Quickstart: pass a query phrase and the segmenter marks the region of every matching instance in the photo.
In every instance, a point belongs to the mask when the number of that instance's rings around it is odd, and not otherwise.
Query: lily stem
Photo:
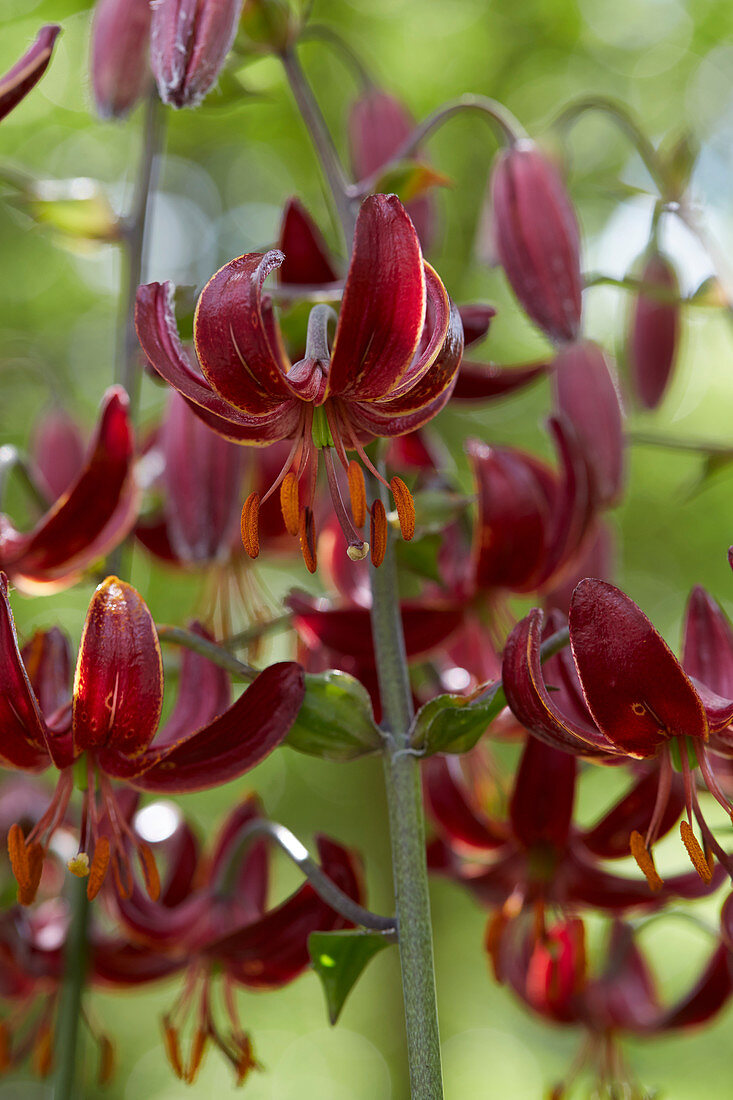
[[[80,1093],[75,1089],[76,1055],[79,1021],[81,1017],[81,1001],[85,983],[87,966],[89,902],[87,896],[87,879],[76,878],[72,880],[71,919],[66,945],[63,986],[57,1019],[56,1042],[56,1063],[58,1067],[53,1095],[54,1100],[71,1100]]]
[[[291,831],[281,824],[263,819],[254,819],[244,823],[233,843],[232,851],[218,879],[217,887],[224,895],[234,891],[242,859],[248,845],[254,838],[262,836],[274,841],[298,867],[320,898],[346,919],[360,926],[389,934],[395,934],[395,924],[392,918],[381,916],[366,909],[345,893],[329,878],[300,841]]]
[[[371,620],[379,685],[386,730],[384,765],[389,818],[396,910],[412,1100],[442,1100],[443,1091],[432,938],[419,762],[410,745],[410,729],[414,712],[409,681],[397,585],[396,565],[391,533],[384,560],[380,568],[370,568],[372,596]],[[387,506],[386,490],[379,484],[378,488]]]
[[[144,273],[149,216],[152,200],[156,187],[165,129],[165,111],[156,92],[152,92],[147,102],[143,132],[142,151],[131,210],[123,226],[123,238],[126,245],[126,286],[121,305],[117,367],[116,373],[118,381],[125,387],[130,399],[131,420],[135,420],[140,391],[139,348],[134,322],[134,310],[136,294]]]
[[[332,195],[345,240],[346,249],[350,254],[355,226],[355,212],[349,196],[350,185],[326,122],[301,66],[294,47],[289,47],[281,53],[280,57],[292,94],[317,154],[327,184]]]

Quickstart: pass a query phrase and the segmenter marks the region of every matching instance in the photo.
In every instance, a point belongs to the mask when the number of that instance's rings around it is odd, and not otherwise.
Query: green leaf
[[[326,759],[340,761],[350,760],[379,751],[383,742],[382,734],[374,721],[370,696],[364,686],[351,675],[335,670],[316,674],[306,674],[306,691],[305,698],[297,719],[285,742],[298,751]]]
[[[336,1023],[351,990],[372,957],[395,942],[383,933],[348,930],[336,932],[313,932],[308,938],[308,948],[313,967],[320,979],[325,993],[330,1024]]]
[[[18,200],[36,222],[47,226],[65,237],[83,241],[111,242],[120,239],[120,224],[101,185],[94,180],[81,177],[77,179],[36,181],[30,190]]]
[[[414,721],[411,741],[412,747],[427,755],[438,753],[464,753],[473,748],[490,723],[507,704],[500,680],[484,686],[480,694],[470,697],[451,694],[444,694],[436,697],[420,708]]]

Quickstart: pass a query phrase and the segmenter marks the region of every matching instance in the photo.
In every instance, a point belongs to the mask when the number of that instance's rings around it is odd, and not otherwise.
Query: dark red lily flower
[[[375,174],[390,161],[415,128],[414,118],[406,106],[399,99],[376,87],[369,87],[351,106],[348,121],[349,140],[353,173],[357,180],[365,179]],[[424,249],[428,250],[435,234],[436,209],[432,195],[423,194],[406,203],[406,208],[412,220]]]
[[[86,445],[77,423],[61,406],[54,406],[41,416],[35,425],[32,433],[30,451],[33,464],[33,473],[47,499],[53,502],[61,497],[78,477],[84,465]]]
[[[160,889],[154,862],[147,846],[135,840],[119,808],[110,778],[120,779],[137,789],[179,793],[218,785],[247,772],[283,741],[299,709],[304,691],[302,669],[292,662],[279,663],[263,671],[232,706],[228,706],[228,682],[224,672],[194,653],[185,653],[177,705],[157,737],[163,690],[162,664],[157,635],[148,609],[135,589],[111,576],[97,588],[90,604],[77,660],[72,700],[46,720],[20,655],[7,596],[7,579],[0,573],[0,631],[2,635],[0,670],[0,757],[5,766],[33,772],[53,765],[61,772],[49,807],[26,838],[19,824],[9,830],[8,846],[21,902],[28,904],[35,896],[49,842],[65,814],[75,783],[84,787],[82,827],[79,852],[68,864],[72,873],[88,877],[88,893],[92,897],[99,891],[111,862],[118,889],[126,893],[133,887],[127,845],[134,840],[151,896]],[[97,802],[97,785],[101,798],[101,814]]]
[[[680,334],[680,306],[676,303],[656,300],[642,290],[635,298],[627,342],[626,353],[633,390],[638,400],[647,409],[655,409],[662,400],[672,374]],[[669,259],[658,251],[653,251],[647,257],[641,273],[641,282],[652,290],[657,289],[678,296],[679,288],[676,272]]]
[[[93,94],[98,113],[104,118],[124,118],[145,94],[152,83],[149,61],[151,10],[149,0],[96,0],[91,31],[91,73]]]
[[[31,90],[43,75],[50,61],[56,39],[61,30],[60,26],[53,24],[43,26],[39,31],[35,42],[11,69],[4,76],[0,77],[0,121],[4,118]]]
[[[365,465],[381,480],[363,448],[374,436],[399,436],[428,422],[448,401],[460,362],[463,344],[461,320],[433,269],[424,262],[415,230],[398,199],[380,194],[364,200],[357,221],[354,250],[331,350],[326,335],[333,311],[320,304],[311,311],[306,357],[293,366],[287,358],[269,298],[261,294],[265,277],[282,263],[282,253],[248,254],[230,262],[212,277],[199,298],[194,325],[195,347],[205,378],[200,378],[185,357],[175,328],[169,284],[152,284],[139,288],[136,315],[139,338],[152,366],[184,396],[201,418],[223,435],[238,442],[262,445],[285,439],[292,441],[289,456],[268,495],[281,486],[281,502],[288,531],[299,534],[308,568],[315,569],[315,536],[312,509],[319,457],[323,456],[335,511],[346,534],[350,555],[358,560],[368,554],[368,545],[358,531],[367,515],[362,467],[347,460],[346,449],[356,450]],[[243,541],[251,557],[259,553],[257,517],[263,498],[255,492],[246,500],[242,518]],[[413,502],[402,480],[394,477],[390,485],[400,514],[404,536],[411,537],[414,526]],[[348,477],[353,517],[345,510],[334,463],[334,450]],[[378,546],[385,540],[383,508],[372,519]],[[305,502],[300,504],[300,480],[305,480]]]
[[[572,823],[577,780],[576,758],[530,737],[523,752],[510,798],[507,820],[490,815],[486,804],[482,749],[478,749],[462,764],[461,758],[434,756],[423,762],[427,809],[440,835],[429,847],[429,861],[433,869],[466,885],[480,902],[496,910],[490,939],[521,913],[533,913],[535,928],[542,929],[547,910],[572,914],[584,907],[617,914],[636,908],[655,908],[667,897],[697,897],[710,891],[694,872],[672,877],[666,882],[664,895],[650,893],[646,880],[610,873],[606,861],[628,857],[630,834],[647,830],[651,822],[659,771],[656,767],[645,769],[622,796],[591,828],[581,828]],[[675,778],[659,829],[660,835],[672,829],[685,805],[681,779]]]
[[[18,530],[7,515],[0,514],[0,567],[20,590],[33,594],[60,590],[73,584],[90,564],[103,556],[123,539],[133,525],[137,511],[138,491],[133,468],[134,454],[127,395],[120,387],[112,387],[103,397],[99,421],[85,461],[76,477],[31,531],[25,533]],[[59,483],[60,468],[54,478]]]
[[[520,141],[499,155],[493,170],[491,189],[494,238],[499,258],[508,280],[522,307],[531,319],[555,342],[574,341],[580,327],[582,279],[580,268],[580,239],[576,216],[564,186],[554,165],[530,141]]]
[[[479,515],[474,534],[473,565],[474,587],[479,590],[504,589],[513,592],[537,591],[557,584],[576,559],[592,526],[596,508],[587,461],[572,428],[563,417],[549,421],[560,464],[557,472],[535,457],[513,448],[495,447],[469,440],[467,450],[478,488]]]
[[[623,592],[606,582],[588,578],[577,585],[570,604],[569,625],[573,661],[564,663],[565,681],[560,691],[548,691],[539,655],[543,613],[534,609],[512,632],[505,647],[503,677],[507,700],[514,714],[532,734],[551,745],[581,756],[612,756],[623,758],[660,760],[659,781],[653,813],[644,836],[637,830],[630,837],[631,850],[654,890],[662,887],[650,852],[667,808],[676,761],[683,775],[687,817],[680,823],[681,836],[693,864],[704,881],[711,881],[713,852],[730,873],[733,865],[704,822],[693,781],[691,760],[696,760],[708,790],[731,813],[731,808],[715,779],[708,748],[726,746],[725,730],[733,719],[733,698],[720,696],[706,684],[690,678],[646,616]],[[688,626],[689,649],[697,649],[697,621]],[[704,849],[699,844],[691,827],[694,814],[703,835]]]
[[[606,356],[598,344],[585,340],[561,348],[554,364],[553,380],[556,408],[571,423],[583,453],[590,473],[592,498],[598,507],[604,508],[615,504],[622,493],[624,474],[624,449],[623,416],[619,397]]]
[[[243,0],[157,0],[152,6],[150,61],[162,102],[176,108],[195,107],[204,99],[216,81],[235,38]]]
[[[350,927],[349,923],[321,900],[307,883],[276,907],[268,908],[269,848],[264,840],[252,842],[243,858],[238,852],[242,831],[252,820],[262,817],[262,808],[256,796],[251,796],[228,815],[208,854],[198,856],[190,841],[179,846],[179,855],[169,863],[169,876],[177,887],[154,904],[139,888],[117,902],[119,917],[136,943],[186,962],[187,975],[183,990],[164,1020],[166,1050],[176,1075],[190,1083],[195,1079],[207,1045],[211,1042],[231,1061],[240,1084],[256,1064],[250,1038],[241,1025],[234,994],[237,986],[255,989],[274,989],[290,983],[309,966],[308,935],[315,930],[329,931]],[[360,864],[351,852],[326,837],[317,838],[322,869],[335,884],[356,901],[364,900]],[[222,975],[224,1012],[229,1026],[226,1032],[217,1023],[211,1007],[215,976]],[[180,1036],[189,1021],[194,1035],[187,1066],[180,1051]]]
[[[646,1037],[684,1028],[712,1019],[728,1001],[733,990],[728,953],[723,945],[714,950],[691,989],[670,1007],[661,1005],[654,977],[629,925],[614,919],[609,932],[604,961],[597,975],[589,974],[583,922],[575,917],[555,922],[537,941],[530,927],[511,926],[503,930],[495,951],[499,979],[506,982],[526,1005],[554,1024],[581,1026],[587,1031],[587,1039],[568,1076],[549,1093],[551,1100],[560,1100],[569,1095],[574,1082],[587,1065],[596,1068],[598,1095],[611,1097],[624,1094],[631,1100],[647,1100],[650,1094],[635,1084],[618,1043],[624,1034]]]

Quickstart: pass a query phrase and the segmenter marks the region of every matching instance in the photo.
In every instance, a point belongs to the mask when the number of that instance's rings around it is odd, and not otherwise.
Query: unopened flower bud
[[[664,302],[661,297],[667,291],[671,298],[678,294],[678,281],[674,268],[666,257],[655,251],[648,258],[642,270],[640,281],[653,292],[656,288],[660,293],[659,298],[641,291],[635,299],[628,338],[627,355],[631,383],[635,394],[641,404],[648,409],[655,409],[662,400],[673,370],[679,335],[679,305],[674,301]]]
[[[149,51],[151,12],[149,0],[97,0],[94,11],[91,36],[91,74],[94,99],[98,113],[105,118],[121,118],[128,114],[147,91],[152,82],[149,63]]]
[[[579,230],[574,210],[558,173],[551,161],[531,142],[521,141],[499,155],[493,173],[491,187],[494,238],[499,260],[514,292],[525,312],[553,341],[561,342],[574,340],[580,326],[582,285],[579,250]]]
[[[243,0],[153,0],[151,34],[151,65],[162,101],[175,108],[195,107],[203,100],[217,79],[235,37],[242,7]]]

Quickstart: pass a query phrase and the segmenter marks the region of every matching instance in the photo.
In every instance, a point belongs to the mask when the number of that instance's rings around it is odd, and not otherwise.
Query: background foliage
[[[722,0],[456,0],[315,0],[314,21],[334,27],[356,48],[377,81],[404,98],[418,118],[464,90],[489,94],[508,104],[532,134],[541,135],[552,114],[572,97],[593,92],[615,95],[636,111],[653,140],[690,130],[701,146],[692,186],[724,256],[733,242],[729,188],[733,172],[733,7]],[[172,116],[147,276],[197,287],[230,256],[274,241],[282,201],[297,191],[334,241],[318,169],[276,61],[262,58],[239,72],[249,94],[236,103],[222,87],[201,109]],[[115,246],[73,243],[33,223],[27,212],[4,203],[0,207],[0,441],[23,444],[52,387],[89,423],[112,374],[120,261]],[[268,1074],[252,1076],[245,1094],[253,1100],[386,1100],[407,1095],[397,956],[388,951],[375,958],[334,1031],[328,1028],[318,980],[310,973],[289,989],[266,995],[242,994],[242,1013]],[[627,498],[615,516],[619,548],[617,580],[676,645],[684,602],[691,584],[702,582],[731,610],[733,583],[724,552],[732,539],[730,466],[706,476],[702,459],[692,454],[637,447],[631,450]],[[447,1097],[535,1099],[572,1057],[578,1038],[530,1019],[490,977],[481,945],[485,915],[457,886],[439,881],[432,885]],[[42,22],[59,21],[65,29],[47,77],[0,130],[0,161],[47,178],[91,177],[102,182],[115,208],[124,208],[138,151],[140,116],[123,125],[99,122],[92,115],[87,68],[90,5],[74,0],[0,0],[0,72],[11,66]],[[258,788],[271,815],[309,841],[317,830],[330,833],[364,852],[372,907],[384,912],[392,902],[380,764],[366,760],[341,767],[283,750],[239,784],[186,799],[204,835],[243,789]],[[480,220],[494,138],[480,119],[451,122],[431,143],[431,159],[454,183],[439,196],[443,228],[430,258],[456,300],[490,300],[500,310],[483,350],[490,359],[511,362],[542,354],[546,348],[513,306],[502,276],[477,261],[487,251]],[[634,191],[649,183],[635,154],[610,124],[596,116],[579,123],[572,137],[570,183],[585,233],[586,268],[621,277],[645,243],[652,202]],[[677,375],[660,411],[631,423],[634,429],[729,444],[733,397],[731,324],[722,311],[688,309]],[[173,1100],[188,1093],[171,1075],[160,1046],[158,1017],[173,995],[172,985],[150,994],[93,996],[94,1011],[118,1041],[120,1071],[105,1096]],[[733,1060],[731,1008],[704,1034],[634,1046],[632,1057],[640,1078],[676,1100],[729,1097]],[[544,385],[481,411],[447,411],[438,422],[464,488],[470,485],[461,446],[468,435],[543,451],[548,392]],[[666,994],[681,990],[709,945],[704,932],[670,916],[644,934]],[[357,87],[340,57],[327,44],[310,42],[301,55],[338,141],[345,149],[345,110]],[[197,600],[199,581],[161,573],[137,552],[132,575],[158,622],[183,622]],[[13,598],[20,631],[60,622],[77,639],[92,584],[46,599]],[[589,333],[618,350],[626,311],[623,291],[589,290]],[[663,237],[689,291],[710,274],[706,258],[682,229]],[[582,802],[589,820],[612,799],[614,776],[604,769],[587,778]],[[212,1056],[196,1085],[201,1094],[235,1095],[227,1068]],[[274,594],[313,583],[299,564],[291,573],[265,564],[262,576]],[[0,1085],[0,1097],[45,1096],[43,1085],[16,1078]],[[163,390],[145,381],[144,417],[152,422],[162,406]],[[715,924],[717,898],[695,910]],[[291,886],[290,871],[282,867],[278,890]]]

